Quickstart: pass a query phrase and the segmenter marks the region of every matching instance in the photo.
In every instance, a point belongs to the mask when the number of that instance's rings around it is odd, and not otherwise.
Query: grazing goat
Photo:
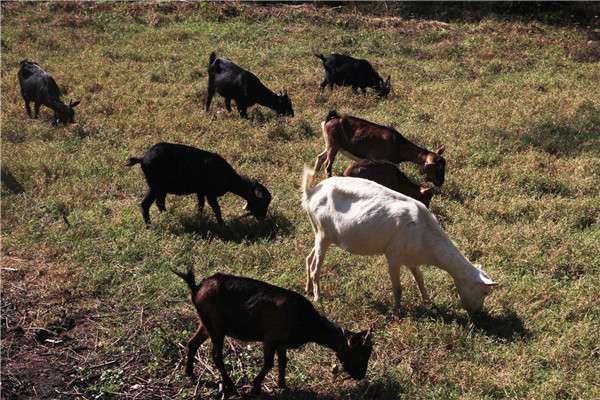
[[[302,185],[303,196],[302,204],[311,222],[315,235],[315,245],[306,260],[307,278],[306,291],[313,289],[315,302],[319,300],[319,274],[328,247],[333,244],[354,254],[368,255],[382,253],[386,255],[396,307],[400,306],[401,296],[400,269],[402,265],[410,269],[415,278],[424,301],[430,302],[419,266],[426,264],[434,265],[448,272],[453,278],[458,290],[460,306],[472,314],[482,308],[485,296],[489,294],[492,286],[496,285],[479,266],[475,266],[466,259],[443,231],[434,217],[421,203],[369,180],[343,177],[328,178],[313,189],[308,188],[315,172],[305,167]]]
[[[441,186],[444,181],[446,160],[440,155],[445,151],[445,146],[440,147],[435,153],[420,147],[405,138],[396,130],[347,115],[340,115],[335,111],[331,111],[322,125],[323,133],[327,149],[318,155],[314,168],[316,172],[324,162],[328,176],[331,177],[333,163],[338,151],[355,161],[359,161],[363,159],[378,160],[385,160],[397,164],[404,161],[410,161],[419,165],[421,174],[426,176],[427,180],[432,181],[435,186]]]
[[[334,84],[341,86],[351,86],[354,94],[358,93],[358,88],[360,88],[364,96],[367,87],[371,87],[377,92],[380,97],[386,97],[390,91],[390,75],[385,82],[373,68],[369,62],[363,59],[357,59],[349,56],[337,54],[332,54],[326,57],[321,54],[314,52],[315,56],[322,60],[326,75],[325,80],[320,84],[321,89],[328,85],[332,91]]]
[[[193,363],[198,348],[209,336],[212,343],[212,357],[222,377],[226,395],[235,394],[236,389],[225,368],[222,353],[224,337],[228,336],[245,341],[258,341],[264,343],[264,365],[253,383],[252,394],[260,394],[262,381],[273,366],[275,353],[277,353],[279,371],[278,384],[279,388],[286,388],[285,371],[287,361],[286,350],[297,348],[308,342],[315,342],[334,350],[344,369],[353,379],[364,379],[369,359],[372,350],[371,329],[356,333],[341,328],[317,312],[309,300],[298,293],[252,279],[222,274],[215,274],[196,285],[194,273],[190,270],[185,274],[173,271],[186,281],[191,291],[191,300],[199,315],[200,321],[196,334],[188,341],[185,365],[185,374],[193,377]]]
[[[219,224],[223,223],[217,197],[231,192],[245,199],[247,203],[244,209],[261,221],[265,218],[271,198],[269,191],[257,181],[238,174],[221,156],[189,146],[166,143],[158,143],[150,148],[142,158],[130,158],[127,167],[140,163],[145,176],[149,189],[141,204],[143,217],[147,225],[150,221],[149,214],[149,208],[155,201],[160,211],[165,211],[165,200],[167,193],[182,195],[195,193],[197,195],[199,212],[202,213],[205,197],[212,208]]]
[[[380,161],[365,160],[351,165],[344,171],[343,176],[367,179],[378,183],[388,188],[403,194],[421,202],[428,208],[433,194],[433,189],[421,186],[414,182],[403,173],[400,170],[396,165],[385,161]]]
[[[250,72],[243,69],[227,58],[216,58],[215,52],[210,53],[208,72],[208,93],[206,103],[206,110],[208,113],[212,98],[215,94],[215,91],[225,98],[225,104],[227,111],[231,112],[231,100],[235,99],[238,111],[241,117],[247,118],[247,108],[257,103],[273,110],[282,115],[294,116],[291,100],[289,98],[286,90],[277,94],[266,88],[256,76]]]
[[[54,111],[55,118],[52,125],[56,125],[58,120],[65,125],[74,122],[74,112],[73,108],[78,105],[80,101],[73,102],[71,99],[69,107],[60,100],[60,91],[54,79],[43,70],[37,63],[25,60],[20,63],[20,67],[18,73],[18,77],[22,96],[25,102],[27,114],[31,118],[30,102],[34,101],[34,118],[38,117],[40,105],[42,104],[50,108]]]

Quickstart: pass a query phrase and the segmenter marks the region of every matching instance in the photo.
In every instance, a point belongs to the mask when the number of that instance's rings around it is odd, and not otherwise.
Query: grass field
[[[414,16],[399,4],[324,6],[304,5],[268,6],[252,4],[2,3],[2,151],[2,398],[132,398],[207,398],[217,395],[219,378],[205,343],[199,351],[198,382],[183,377],[184,345],[196,328],[197,319],[184,283],[169,270],[193,267],[200,278],[221,271],[260,279],[304,294],[305,260],[313,244],[313,232],[299,201],[302,167],[325,148],[319,124],[331,109],[392,127],[430,151],[446,145],[446,183],[435,194],[430,209],[464,254],[501,284],[487,299],[483,313],[471,319],[458,306],[451,276],[435,267],[424,267],[425,283],[436,307],[423,306],[412,276],[404,272],[404,306],[396,313],[384,256],[358,257],[334,248],[328,252],[322,275],[322,311],[347,329],[375,328],[374,349],[366,379],[360,382],[332,377],[333,352],[311,344],[290,352],[287,376],[290,393],[277,390],[275,369],[266,377],[263,398],[272,399],[524,399],[596,399],[600,397],[600,64],[598,16],[588,25],[549,14],[536,19],[489,13],[476,18],[450,19]],[[230,194],[219,199],[226,224],[220,228],[208,206],[199,217],[194,196],[168,196],[166,214],[151,208],[152,225],[146,230],[138,205],[147,189],[140,168],[125,168],[125,161],[161,141],[183,143],[221,154],[240,172],[260,180],[274,195],[269,215],[261,222],[242,216],[243,200]],[[209,52],[214,51],[256,74],[272,90],[288,89],[296,116],[280,118],[260,105],[250,108],[248,121],[226,111],[218,95],[208,113],[204,111]],[[52,127],[52,110],[42,107],[39,120],[28,119],[16,77],[20,60],[37,61],[56,80],[67,99],[81,100],[74,125]],[[391,75],[392,91],[387,99],[351,94],[350,88],[318,91],[325,72],[311,49],[327,54],[337,52],[369,59],[382,76]],[[225,357],[234,380],[244,393],[262,364],[260,346],[231,341]],[[350,161],[339,155],[333,173],[340,174]],[[400,168],[419,181],[416,167],[405,162]]]

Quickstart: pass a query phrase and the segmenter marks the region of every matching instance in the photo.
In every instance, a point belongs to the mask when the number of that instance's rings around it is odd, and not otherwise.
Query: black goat
[[[60,91],[54,79],[43,70],[37,63],[25,60],[20,63],[20,67],[18,73],[18,77],[21,90],[21,94],[25,102],[26,110],[30,118],[31,116],[30,101],[34,101],[34,118],[38,117],[40,105],[42,104],[54,110],[55,118],[52,125],[56,125],[58,120],[64,124],[73,123],[74,119],[74,112],[73,108],[78,105],[80,101],[73,102],[72,99],[68,106],[60,100]]]
[[[206,110],[208,113],[212,98],[215,94],[215,91],[225,98],[225,104],[227,111],[231,111],[231,99],[235,100],[239,114],[242,118],[247,118],[247,108],[255,104],[259,104],[267,107],[282,115],[294,116],[291,100],[289,98],[286,91],[275,93],[266,88],[256,76],[250,72],[245,70],[226,58],[216,58],[215,52],[211,52],[210,57],[208,71],[209,78],[208,83],[208,93],[206,103]]]
[[[261,221],[265,218],[271,198],[269,191],[257,181],[238,174],[221,156],[189,146],[177,144],[159,143],[150,148],[142,158],[130,158],[127,167],[140,163],[148,184],[149,189],[141,204],[144,221],[149,224],[149,208],[155,200],[160,212],[165,211],[165,200],[167,193],[179,195],[197,194],[199,212],[203,211],[205,196],[212,208],[219,224],[223,223],[217,197],[222,196],[229,191],[245,199],[247,203],[244,209]]]
[[[226,395],[235,394],[236,389],[225,368],[222,353],[224,337],[228,336],[245,341],[258,341],[264,343],[264,365],[253,382],[252,394],[260,394],[262,381],[273,366],[275,353],[277,353],[279,374],[278,383],[279,388],[286,388],[285,371],[287,360],[286,349],[297,348],[308,342],[314,342],[334,350],[344,369],[353,379],[361,379],[365,377],[369,358],[372,351],[371,329],[356,333],[346,331],[317,312],[309,300],[295,292],[252,279],[221,274],[217,274],[205,279],[197,286],[192,270],[185,274],[173,271],[185,280],[191,291],[191,300],[199,315],[200,321],[196,334],[188,341],[185,368],[186,375],[193,376],[194,357],[200,345],[210,336],[212,344],[212,357],[222,377]]]
[[[324,80],[320,85],[321,89],[328,85],[332,91],[334,83],[340,86],[351,86],[353,93],[358,93],[359,87],[365,95],[367,87],[371,87],[377,92],[380,97],[386,97],[390,91],[390,75],[385,82],[373,68],[369,62],[363,59],[357,59],[349,56],[337,54],[332,54],[326,57],[321,54],[314,52],[315,56],[323,61],[323,65],[326,72],[326,76]]]

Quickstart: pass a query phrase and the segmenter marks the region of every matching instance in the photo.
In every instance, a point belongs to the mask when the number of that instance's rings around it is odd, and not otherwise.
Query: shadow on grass
[[[504,310],[503,315],[498,316],[489,314],[487,311],[481,311],[470,317],[465,311],[456,309],[446,309],[442,307],[433,306],[428,308],[426,307],[418,308],[419,317],[428,317],[437,320],[441,320],[447,324],[455,322],[464,327],[472,325],[476,329],[488,336],[509,341],[526,337],[530,334],[525,327],[521,318],[513,310]]]
[[[324,395],[320,395],[311,391],[303,390],[298,387],[290,386],[290,390],[271,393],[262,393],[260,399],[278,400],[283,399],[305,400],[354,399],[379,399],[384,400],[388,399],[393,400],[397,399],[404,391],[399,383],[386,379],[370,382],[366,380],[362,380],[350,389],[341,391],[336,396]],[[352,379],[347,376],[343,378],[341,377],[334,379]],[[253,398],[247,394],[241,398]]]
[[[2,166],[0,172],[0,178],[3,188],[5,188],[14,194],[19,194],[25,192],[25,190],[21,183],[17,180],[8,168]]]
[[[287,236],[292,230],[292,224],[283,214],[276,212],[270,211],[265,220],[259,221],[251,216],[241,216],[235,217],[229,220],[225,220],[222,226],[218,225],[215,219],[207,216],[207,209],[202,216],[197,214],[193,216],[179,216],[179,220],[177,225],[170,228],[170,231],[175,234],[188,233],[194,233],[208,240],[217,237],[225,241],[240,243],[246,241],[253,241],[262,239],[271,240],[279,236]]]
[[[598,135],[598,125],[600,125],[600,111],[591,103],[584,103],[578,107],[574,116],[569,118],[563,118],[556,121],[542,123],[532,129],[522,133],[514,132],[499,132],[498,135],[511,140],[518,140],[527,145],[541,150],[549,154],[557,156],[576,156],[585,152],[597,152],[600,145],[600,135]]]
[[[387,319],[401,318],[421,319],[425,318],[437,321],[442,321],[446,324],[456,323],[466,328],[471,325],[476,329],[488,336],[509,341],[527,337],[530,333],[525,327],[522,320],[514,311],[505,309],[502,315],[499,316],[490,314],[486,311],[481,311],[470,317],[464,310],[434,305],[428,306],[422,303],[414,304],[405,304],[398,310],[394,310],[389,303],[379,302],[374,302],[371,306]]]

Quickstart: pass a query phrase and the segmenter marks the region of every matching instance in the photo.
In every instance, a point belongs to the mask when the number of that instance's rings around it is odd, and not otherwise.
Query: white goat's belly
[[[393,236],[393,232],[386,232],[382,230],[376,230],[357,224],[338,231],[338,234],[334,241],[337,246],[354,254],[365,255],[384,253],[388,245]]]

